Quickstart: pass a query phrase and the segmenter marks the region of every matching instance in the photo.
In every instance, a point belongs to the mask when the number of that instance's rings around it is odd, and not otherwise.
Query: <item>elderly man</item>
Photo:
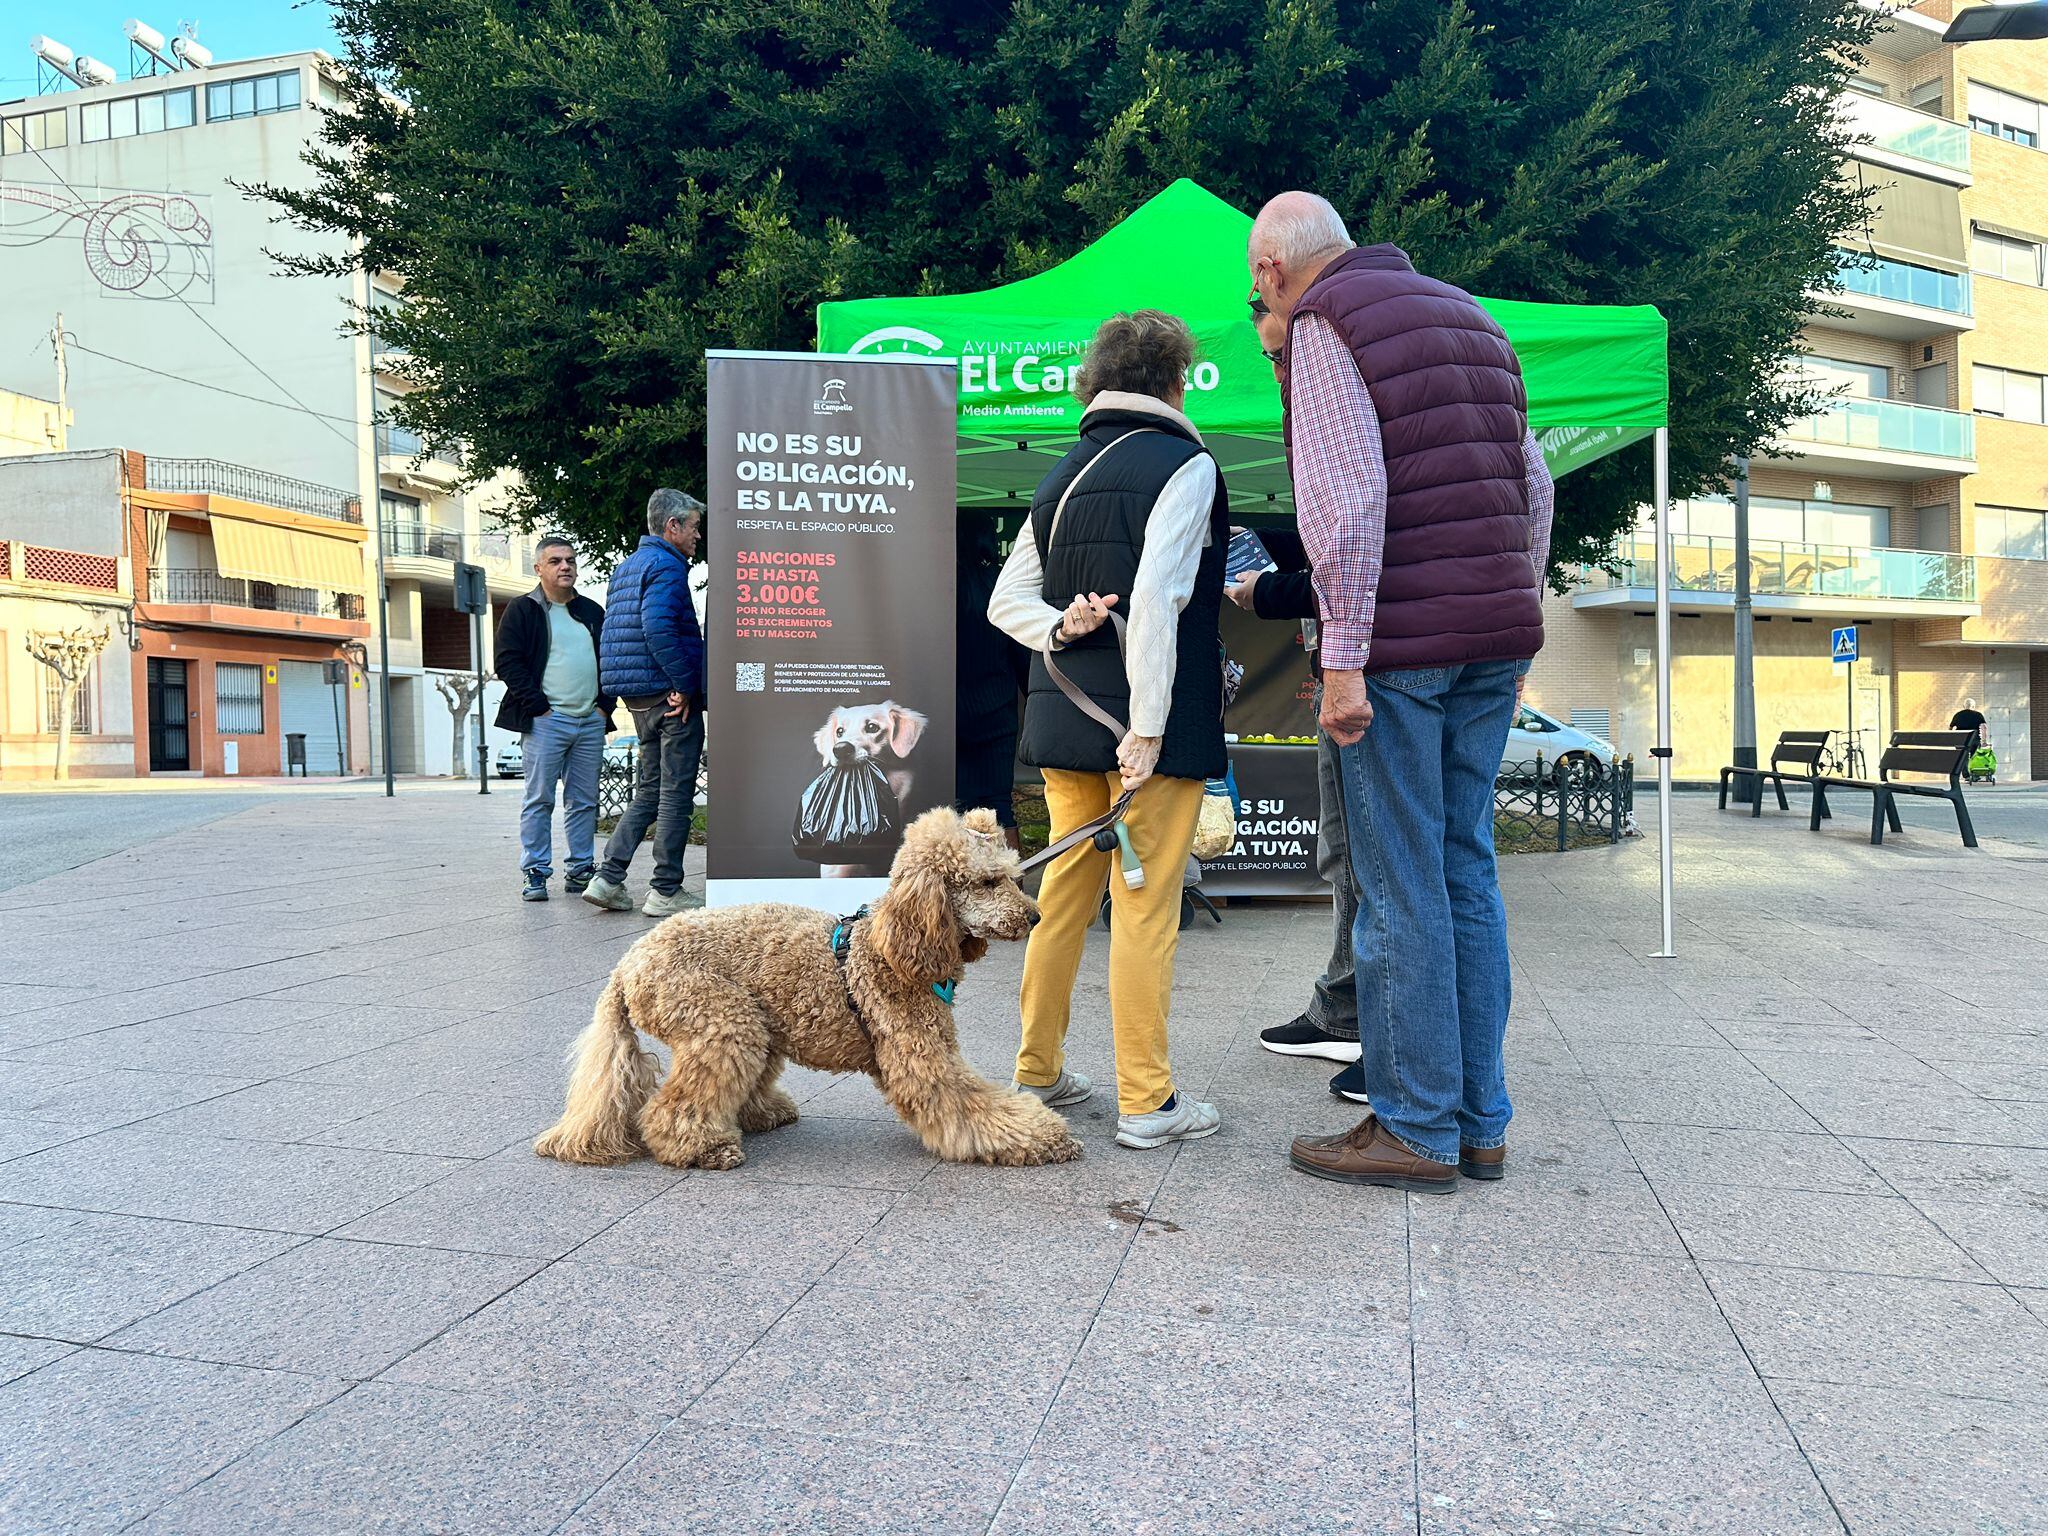
[[[520,821],[524,901],[546,901],[552,869],[552,818],[558,783],[562,792],[569,858],[565,887],[573,895],[591,884],[599,776],[612,702],[600,686],[598,656],[606,610],[576,592],[577,553],[568,539],[552,534],[540,540],[535,550],[536,590],[508,606],[495,634],[495,670],[506,687],[495,724],[521,735],[525,788]]]
[[[1296,1138],[1290,1160],[1305,1172],[1340,1181],[1442,1193],[1467,1177],[1500,1178],[1510,1112],[1502,1061],[1510,982],[1506,928],[1492,845],[1493,787],[1523,674],[1542,643],[1540,584],[1549,556],[1551,481],[1528,424],[1519,363],[1502,330],[1468,293],[1420,274],[1395,246],[1355,247],[1337,211],[1316,195],[1288,191],[1267,204],[1255,221],[1247,252],[1255,291],[1289,327],[1282,371],[1284,430],[1296,505],[1322,617],[1323,727],[1338,745],[1346,820],[1360,904],[1353,940],[1364,1076],[1373,1112],[1342,1136]]]
[[[704,504],[679,490],[655,490],[647,505],[647,535],[611,575],[601,667],[606,689],[627,704],[637,733],[639,752],[635,797],[611,835],[602,868],[583,893],[585,900],[607,910],[628,911],[633,905],[623,886],[628,866],[651,824],[654,828],[654,872],[642,912],[661,918],[683,909],[684,858],[694,817],[694,793],[704,739],[704,647],[688,583],[690,563],[701,537]]]

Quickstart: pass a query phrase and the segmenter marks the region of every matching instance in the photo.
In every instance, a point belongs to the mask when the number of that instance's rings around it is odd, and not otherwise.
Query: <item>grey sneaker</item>
[[[1185,1096],[1177,1096],[1173,1108],[1157,1110],[1143,1115],[1120,1115],[1115,1139],[1120,1146],[1136,1149],[1152,1149],[1177,1141],[1200,1139],[1213,1134],[1220,1126],[1220,1115],[1213,1104],[1197,1101]]]
[[[1053,1084],[1040,1086],[1013,1081],[1012,1089],[1033,1095],[1050,1107],[1056,1108],[1080,1102],[1091,1096],[1094,1086],[1092,1080],[1083,1074],[1063,1069],[1059,1077]]]
[[[700,901],[680,890],[667,894],[651,890],[640,910],[646,915],[658,918],[664,918],[702,905]]]
[[[582,892],[582,899],[605,910],[617,912],[630,911],[633,905],[622,883],[614,884],[600,875],[592,878]]]

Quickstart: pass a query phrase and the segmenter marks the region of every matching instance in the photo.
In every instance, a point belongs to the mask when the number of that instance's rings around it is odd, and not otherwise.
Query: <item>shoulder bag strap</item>
[[[1106,728],[1120,741],[1128,731],[1127,725],[1108,713],[1067,677],[1056,664],[1052,645],[1049,640],[1043,655],[1048,674],[1071,703],[1084,714]],[[1089,471],[1123,441],[1154,429],[1140,427],[1126,433],[1113,440],[1085,464],[1062,492],[1048,526],[1046,548],[1049,556],[1067,500]],[[1121,655],[1125,647],[1126,620],[1113,609],[1109,615]]]

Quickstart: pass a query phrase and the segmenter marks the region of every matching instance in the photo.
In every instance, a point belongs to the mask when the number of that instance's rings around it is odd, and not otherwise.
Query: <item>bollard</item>
[[[1567,759],[1558,764],[1562,777],[1559,787],[1557,825],[1557,851],[1562,852],[1567,850],[1572,765]]]
[[[1542,753],[1538,751],[1535,761],[1535,770],[1533,794],[1534,798],[1534,808],[1532,814],[1532,832],[1536,824],[1540,824],[1544,802],[1544,762]]]
[[[1619,844],[1621,833],[1621,779],[1622,765],[1620,757],[1610,760],[1609,769],[1610,828],[1610,844]]]

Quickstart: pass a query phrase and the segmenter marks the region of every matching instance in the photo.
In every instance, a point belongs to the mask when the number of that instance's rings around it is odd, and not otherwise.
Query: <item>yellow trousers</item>
[[[1120,1112],[1135,1115],[1156,1110],[1174,1089],[1167,1054],[1167,1023],[1185,868],[1192,849],[1204,786],[1201,781],[1154,776],[1140,788],[1126,814],[1125,826],[1146,878],[1142,889],[1128,889],[1122,877],[1119,855],[1082,844],[1047,866],[1038,899],[1042,918],[1028,941],[1021,991],[1022,1037],[1014,1076],[1022,1085],[1047,1086],[1057,1081],[1062,1069],[1072,994],[1088,928],[1099,907],[1106,881],[1111,895],[1109,986]],[[1118,775],[1046,769],[1043,774],[1053,840],[1106,812],[1122,790]]]

